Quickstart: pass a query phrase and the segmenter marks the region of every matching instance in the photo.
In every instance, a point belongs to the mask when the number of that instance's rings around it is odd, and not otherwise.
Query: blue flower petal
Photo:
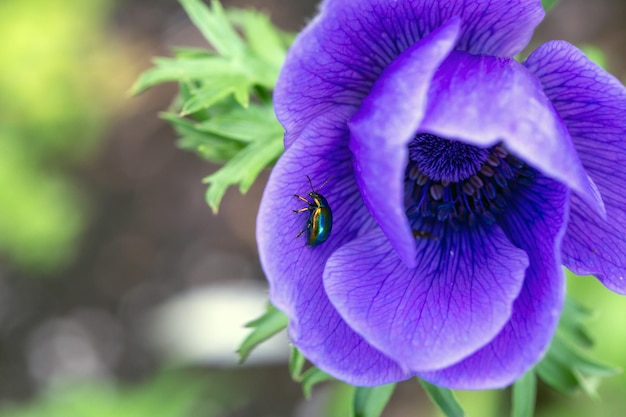
[[[428,109],[420,127],[420,131],[447,138],[456,139],[482,147],[488,147],[502,141],[510,151],[541,172],[564,183],[576,192],[599,213],[604,214],[603,202],[595,186],[583,167],[567,129],[544,93],[538,80],[525,68],[514,60],[487,56],[477,56],[454,51],[442,64],[431,83]]]
[[[512,245],[498,226],[477,228],[444,234],[440,239],[422,238],[418,242],[417,268],[407,268],[397,256],[380,231],[376,230],[358,238],[336,251],[328,261],[324,274],[325,288],[332,303],[349,325],[375,347],[410,370],[429,370],[443,368],[461,360],[486,344],[499,333],[510,317],[513,304],[520,291],[528,263],[526,253]]]
[[[333,111],[336,105],[353,105],[356,109],[380,74],[399,54],[453,17],[458,16],[465,22],[457,49],[473,53],[503,56],[512,56],[522,50],[545,13],[539,0],[403,0],[399,1],[377,0],[333,0],[324,2],[320,15],[300,34],[290,50],[275,90],[276,113],[286,130],[285,143],[287,148],[300,137],[300,133],[310,121],[321,114]]]
[[[546,93],[561,116],[571,135],[584,167],[598,187],[606,207],[607,215],[606,220],[596,214],[577,196],[572,196],[570,222],[563,244],[564,264],[574,272],[581,275],[594,274],[610,289],[621,294],[626,294],[626,91],[621,82],[591,61],[578,49],[562,40],[544,44],[527,59],[526,66],[540,79]]]
[[[414,136],[425,111],[428,88],[431,79],[438,67],[455,45],[461,23],[458,18],[453,18],[443,26],[402,53],[381,75],[369,94],[364,100],[359,110],[349,122],[351,137],[350,146],[355,158],[356,177],[365,203],[400,257],[410,268],[415,266],[415,246],[403,205],[404,195],[403,181],[408,153],[407,145]]]
[[[263,196],[257,221],[257,238],[261,262],[270,285],[270,300],[290,317],[289,333],[292,341],[308,359],[325,371],[345,381],[359,385],[377,385],[409,378],[410,374],[384,355],[370,346],[344,322],[329,301],[323,288],[322,275],[327,259],[340,246],[373,228],[375,224],[361,200],[352,170],[352,156],[347,147],[348,133],[344,120],[347,108],[337,108],[332,116],[315,119],[302,134],[304,139],[288,149],[274,167]],[[315,188],[331,177],[329,182],[320,192],[326,197],[334,215],[333,230],[327,242],[315,247],[307,246],[305,236],[295,237],[307,225],[307,214],[297,214],[292,211],[303,207],[303,202],[294,197],[294,192],[305,196],[311,190],[306,175],[311,177]]]
[[[500,225],[512,242],[528,254],[530,262],[521,292],[515,303],[511,319],[494,340],[473,355],[455,365],[439,371],[420,373],[420,376],[435,384],[454,389],[489,389],[505,387],[513,382],[540,360],[547,349],[557,325],[565,294],[565,280],[561,265],[560,246],[567,222],[569,203],[569,192],[562,184],[544,177],[537,177],[532,185],[517,196],[515,205],[509,207]]]

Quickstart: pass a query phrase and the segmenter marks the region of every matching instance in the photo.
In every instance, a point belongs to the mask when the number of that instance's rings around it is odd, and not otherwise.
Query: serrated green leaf
[[[199,0],[179,0],[186,11],[191,20],[204,36],[209,43],[213,46],[220,55],[227,56],[234,56],[241,55],[245,49],[245,45],[228,20],[224,11],[220,3],[215,0],[211,2],[211,9]]]
[[[606,55],[603,50],[598,47],[594,45],[582,45],[580,48],[585,54],[589,59],[601,67],[605,69],[607,68],[607,60]]]
[[[533,371],[529,371],[514,383],[512,391],[512,417],[533,417],[536,398],[537,384],[536,377]]]
[[[306,399],[310,398],[312,391],[313,387],[318,384],[323,382],[335,379],[333,377],[327,374],[316,367],[312,367],[302,374],[300,379],[302,386],[303,392]]]
[[[192,98],[194,93],[199,87],[199,83],[191,81],[187,82],[179,82],[179,92],[171,106],[171,109],[175,110],[182,109],[184,103],[188,101]],[[206,109],[203,109],[190,113],[189,116],[194,121],[200,122],[208,120],[210,116]]]
[[[577,346],[584,348],[591,348],[593,345],[593,341],[587,332],[584,323],[590,319],[593,315],[592,311],[576,301],[567,297],[558,327],[557,334],[561,334],[565,337],[573,342]]]
[[[281,135],[276,137],[264,139],[260,138],[247,146],[231,159],[218,171],[203,180],[204,183],[210,184],[206,196],[207,202],[214,212],[218,212],[218,207],[225,192],[228,187],[235,184],[239,184],[239,188],[242,193],[246,193],[262,169],[274,162],[282,153],[284,149]]]
[[[250,98],[249,88],[252,86],[250,85],[242,83],[235,87],[233,91],[233,95],[236,101],[244,108],[249,108]]]
[[[593,341],[591,337],[585,328],[579,325],[572,325],[571,327],[567,324],[560,325],[556,333],[569,340],[574,344],[579,347],[588,349],[593,347]]]
[[[259,138],[283,136],[284,132],[283,128],[276,119],[272,106],[268,105],[262,106],[251,106],[246,109],[240,108],[236,108],[227,113],[213,117],[197,125],[198,130],[246,142],[253,142]]]
[[[252,351],[256,347],[276,334],[287,327],[288,319],[286,315],[269,303],[267,310],[262,316],[246,325],[247,328],[253,329],[252,331],[244,340],[237,351],[240,357],[240,363],[244,362]]]
[[[456,400],[454,393],[450,390],[436,386],[418,378],[418,380],[431,400],[443,413],[447,417],[464,417],[465,415],[464,411]]]
[[[248,190],[262,169],[274,162],[283,152],[282,136],[284,132],[271,109],[271,96],[288,44],[293,37],[273,27],[267,17],[256,12],[244,11],[231,12],[231,16],[245,36],[247,41],[237,33],[218,1],[213,1],[210,9],[199,0],[179,0],[192,20],[215,49],[216,53],[195,48],[179,48],[176,52],[177,58],[159,58],[154,60],[155,66],[141,75],[131,90],[136,94],[159,83],[175,81],[179,82],[180,92],[171,109],[180,111],[179,116],[190,116],[187,118],[165,116],[173,125],[181,137],[178,143],[181,148],[191,150],[207,160],[225,162],[225,166],[203,181],[209,184],[206,197],[208,203],[215,212],[223,196],[229,186],[238,184],[242,194]]]
[[[215,56],[215,53],[206,49],[191,47],[182,47],[178,46],[172,48],[174,54],[177,58],[184,59],[190,59],[209,58]]]
[[[291,355],[289,363],[289,371],[291,376],[294,381],[300,381],[302,373],[302,370],[306,361],[306,359],[298,349],[294,346],[291,351]]]
[[[543,360],[535,367],[535,371],[542,381],[556,390],[563,394],[570,395],[575,393],[580,387],[580,383],[578,377],[574,371],[568,366],[555,359],[549,352]]]
[[[542,4],[547,13],[551,8],[552,8],[557,4],[558,0],[542,0]]]
[[[144,72],[133,86],[131,90],[131,94],[138,94],[153,86],[164,82],[179,81],[205,80],[220,76],[228,76],[234,73],[242,73],[241,68],[228,61],[216,56],[215,57],[199,58],[154,58],[155,67]]]
[[[556,333],[552,341],[546,356],[536,367],[537,375],[547,384],[564,394],[572,394],[581,389],[591,396],[595,396],[599,379],[617,374],[620,370],[595,359],[591,355],[588,350],[593,344],[583,324],[592,317],[592,311],[568,297]]]
[[[242,107],[247,107],[249,102],[249,91],[250,85],[245,77],[238,74],[229,74],[227,75],[217,75],[212,78],[210,83],[194,91],[192,89],[190,98],[184,102],[181,112],[181,116],[189,115],[200,110],[209,108],[232,94]]]
[[[193,151],[203,158],[213,162],[222,162],[230,160],[242,150],[245,145],[240,142],[231,140],[206,132],[201,131],[196,128],[196,124],[188,119],[182,118],[175,114],[169,113],[162,113],[160,117],[170,122],[180,137],[177,145],[182,149]]]
[[[282,32],[272,25],[268,16],[257,12],[244,10],[233,10],[228,13],[229,19],[242,29],[251,51],[265,62],[279,69],[282,65],[285,59],[287,49],[290,43],[287,43],[285,37]]]
[[[550,351],[554,357],[562,363],[567,364],[571,367],[581,372],[582,374],[597,377],[606,377],[615,375],[620,372],[619,368],[613,367],[596,360],[590,357],[577,348],[562,337],[558,336],[554,338],[550,347]]]
[[[385,385],[372,387],[356,387],[354,392],[352,417],[379,417],[389,401],[396,387],[396,384],[389,384]]]

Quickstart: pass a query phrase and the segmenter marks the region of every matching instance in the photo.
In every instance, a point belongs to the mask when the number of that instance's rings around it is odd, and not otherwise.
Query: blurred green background
[[[158,87],[132,99],[127,92],[140,72],[150,67],[150,57],[167,54],[173,46],[206,46],[175,0],[3,0],[0,9],[0,417],[75,417],[346,416],[349,387],[330,385],[319,387],[310,401],[303,401],[299,386],[289,380],[286,364],[287,346],[285,335],[252,356],[250,365],[238,367],[234,352],[244,333],[240,326],[261,313],[266,292],[254,241],[254,221],[263,185],[257,183],[245,197],[229,190],[216,218],[204,202],[205,187],[200,180],[216,168],[176,148],[173,131],[156,114],[167,107],[177,88],[173,85]],[[626,5],[620,0],[562,0],[537,32],[533,45],[556,38],[599,47],[606,54],[608,68],[623,79],[626,72]],[[599,357],[626,369],[626,300],[605,290],[592,279],[571,278],[569,291],[584,304],[597,310],[590,329],[598,342]],[[626,412],[626,375],[605,379],[599,389],[600,401],[585,397],[565,398],[541,386],[537,416],[621,416]],[[254,7],[270,13],[274,22],[286,30],[297,31],[312,16],[317,1],[242,0],[225,2],[225,6]],[[401,384],[384,416],[430,416],[437,415],[415,382]],[[471,417],[506,416],[508,394],[495,392],[461,393],[459,398]]]

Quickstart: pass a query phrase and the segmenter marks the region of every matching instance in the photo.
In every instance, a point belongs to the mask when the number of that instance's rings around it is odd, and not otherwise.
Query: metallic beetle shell
[[[332,217],[332,212],[327,201],[323,196],[316,192],[312,192],[308,194],[313,200],[315,204],[310,207],[310,212],[307,226],[308,232],[308,246],[312,247],[317,246],[323,243],[327,240],[331,233],[333,220]]]

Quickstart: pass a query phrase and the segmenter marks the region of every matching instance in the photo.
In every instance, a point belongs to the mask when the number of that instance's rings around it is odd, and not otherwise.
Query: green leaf
[[[464,417],[465,413],[457,401],[452,391],[447,389],[436,386],[418,378],[418,380],[429,397],[438,408],[443,412],[446,417]]]
[[[176,131],[181,137],[178,142],[178,146],[183,149],[195,152],[203,158],[213,162],[223,162],[231,159],[244,148],[245,144],[239,142],[226,139],[210,133],[201,131],[196,128],[196,123],[172,113],[162,113],[160,117],[171,123]]]
[[[606,377],[616,375],[620,372],[619,368],[608,365],[591,358],[573,345],[572,345],[564,338],[558,334],[553,341],[550,350],[556,359],[563,363],[567,364],[586,375],[601,377]]]
[[[188,59],[209,58],[215,56],[215,53],[206,49],[201,48],[189,47],[172,47],[174,54],[177,58]]]
[[[244,340],[237,351],[240,357],[240,363],[244,362],[255,347],[267,340],[282,330],[286,328],[288,321],[287,316],[269,303],[267,310],[262,316],[246,325],[247,328],[253,329],[252,331]]]
[[[287,49],[290,44],[282,32],[272,25],[268,16],[263,14],[252,11],[233,10],[228,12],[230,20],[242,29],[251,51],[265,62],[279,69],[284,61]]]
[[[580,387],[578,378],[573,369],[566,364],[564,364],[554,358],[549,352],[543,360],[535,367],[535,371],[542,381],[556,390],[563,394],[570,395],[574,394]]]
[[[245,86],[248,94],[248,87],[252,85],[261,85],[268,88],[273,88],[278,75],[277,71],[262,64],[254,56],[247,56],[243,59],[230,60],[217,56],[202,58],[154,58],[155,67],[144,72],[131,89],[131,94],[138,94],[155,85],[166,82],[179,81],[179,82],[200,81],[205,85],[217,85],[224,84],[238,90]]]
[[[379,417],[389,401],[395,389],[396,384],[389,384],[385,385],[372,387],[356,387],[355,389],[353,401],[353,417]]]
[[[593,341],[589,335],[584,325],[584,322],[588,321],[593,315],[592,311],[570,297],[567,297],[559,323],[557,331],[558,334],[562,334],[569,339],[575,344],[580,347],[587,348],[591,348],[593,345]]]
[[[512,391],[512,417],[533,417],[536,398],[537,384],[536,377],[533,371],[529,371],[514,383]]]
[[[262,169],[274,162],[282,153],[284,149],[281,135],[273,138],[260,138],[247,146],[225,164],[223,168],[203,180],[204,183],[210,184],[206,196],[207,202],[216,214],[222,198],[227,188],[232,185],[239,184],[240,192],[246,193]]]
[[[593,45],[582,45],[580,48],[585,54],[589,59],[601,67],[605,69],[607,68],[607,60],[606,55],[603,50]]]
[[[323,382],[335,379],[333,377],[327,374],[316,367],[312,367],[305,372],[301,377],[301,383],[305,398],[310,398],[312,391],[313,387],[318,384]]]
[[[184,102],[180,115],[183,116],[191,114],[199,110],[208,108],[232,94],[242,107],[247,107],[249,102],[249,91],[250,85],[248,80],[244,76],[237,74],[230,74],[226,75],[217,75],[212,78],[212,82],[194,91],[191,91],[191,97]]]
[[[289,371],[291,376],[294,381],[301,381],[302,370],[304,366],[306,359],[298,349],[294,345],[292,348],[290,360],[289,365]]]
[[[137,94],[157,84],[175,81],[180,84],[180,92],[170,109],[181,112],[176,116],[169,113],[162,117],[169,121],[181,137],[178,143],[181,148],[192,151],[209,161],[226,163],[222,168],[203,180],[209,185],[206,196],[208,204],[216,213],[223,195],[231,185],[238,185],[241,192],[245,193],[253,183],[262,169],[275,162],[284,150],[282,140],[284,130],[277,120],[271,105],[272,93],[289,44],[294,37],[275,28],[267,16],[251,11],[233,11],[226,14],[218,2],[214,0],[209,8],[199,0],[180,0],[191,19],[214,48],[215,52],[192,48],[180,48],[176,50],[176,58],[158,58],[154,60],[154,67],[144,72],[132,88],[132,93]],[[244,35],[240,36],[235,27]]]
[[[251,106],[247,109],[239,108],[222,115],[218,115],[208,120],[198,124],[196,127],[200,131],[235,139],[245,142],[253,142],[259,138],[268,137],[283,137],[284,131],[282,127],[275,118],[274,111],[271,105],[264,105],[262,106]]]
[[[236,101],[244,108],[248,108],[250,101],[250,96],[249,89],[252,85],[241,83],[235,87],[233,91],[233,95]]]
[[[543,6],[546,11],[547,12],[555,6],[558,1],[559,0],[542,0],[542,2]]]
[[[210,9],[199,0],[179,0],[192,21],[204,36],[209,43],[213,46],[220,55],[227,56],[234,56],[241,55],[245,49],[245,45],[228,20],[221,5],[218,1],[212,1]]]
[[[131,89],[131,94],[138,94],[153,86],[164,82],[179,81],[207,80],[216,77],[226,77],[236,73],[243,73],[242,69],[230,62],[216,56],[201,58],[156,58],[153,60],[155,67],[144,72]]]
[[[593,343],[586,330],[585,324],[592,316],[592,311],[568,297],[556,333],[552,341],[546,356],[536,367],[536,373],[544,382],[561,393],[570,395],[580,390],[584,391],[590,396],[596,396],[596,388],[600,378],[612,376],[621,371],[617,368],[606,364],[593,358],[589,351]]]
[[[583,350],[579,349],[561,334],[557,333],[552,342],[548,354],[537,367],[537,372],[543,381],[562,393],[570,395],[580,390],[584,390],[588,396],[597,397],[596,389],[600,378],[612,376],[620,373],[619,369],[605,364],[590,357]]]

